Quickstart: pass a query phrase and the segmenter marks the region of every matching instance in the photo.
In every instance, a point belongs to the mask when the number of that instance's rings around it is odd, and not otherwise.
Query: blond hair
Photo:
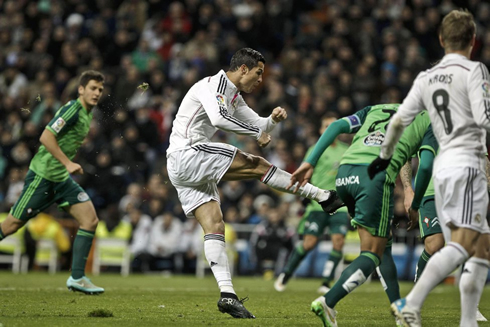
[[[440,35],[446,50],[456,51],[463,50],[470,46],[473,38],[476,32],[476,26],[472,14],[466,10],[453,10],[444,17],[440,29]]]

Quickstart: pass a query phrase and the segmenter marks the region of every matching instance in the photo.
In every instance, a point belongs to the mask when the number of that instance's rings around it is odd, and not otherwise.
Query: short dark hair
[[[231,59],[229,71],[235,71],[239,69],[243,64],[247,66],[250,70],[251,69],[257,66],[259,61],[265,64],[265,59],[263,55],[259,52],[250,48],[242,48],[235,53]]]
[[[93,70],[87,70],[89,71],[84,71],[81,75],[79,79],[79,86],[87,87],[86,86],[90,80],[94,80],[98,82],[102,82],[102,84],[105,80],[105,78],[103,74],[97,71]]]

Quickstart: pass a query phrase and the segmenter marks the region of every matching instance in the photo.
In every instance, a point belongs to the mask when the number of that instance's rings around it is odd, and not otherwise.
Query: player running
[[[349,218],[345,207],[340,208],[335,214],[331,215],[325,213],[320,205],[316,202],[310,202],[307,206],[303,218],[298,227],[298,234],[303,235],[303,242],[293,250],[282,272],[278,277],[274,284],[275,289],[280,292],[284,291],[289,280],[301,262],[311,250],[313,250],[328,227],[333,247],[325,264],[323,272],[323,281],[317,292],[321,294],[326,293],[330,288],[330,284],[334,278],[336,269],[339,263],[342,259],[342,251],[346,234],[348,230]],[[335,189],[335,180],[341,157],[347,149],[350,146],[336,139],[332,144],[322,155],[319,160],[311,180],[312,184],[324,189]],[[322,120],[322,125],[320,129],[320,135],[327,129],[329,125],[337,120],[334,116],[325,116]],[[305,160],[313,150],[312,146],[306,154]]]
[[[5,220],[0,226],[0,240],[14,233],[32,218],[55,203],[66,211],[78,221],[80,225],[73,246],[72,272],[66,283],[68,289],[89,294],[99,294],[104,292],[103,288],[94,285],[85,275],[85,268],[98,222],[98,218],[94,206],[87,193],[71,178],[70,174],[83,174],[83,168],[78,164],[72,161],[88,132],[93,115],[92,109],[97,105],[103,91],[104,76],[99,72],[90,70],[82,73],[79,79],[78,99],[70,101],[57,111],[54,117],[46,127],[40,138],[41,145],[37,153],[31,161],[22,193]]]
[[[398,112],[391,120],[389,129],[379,157],[372,164],[373,172],[380,171],[387,166],[403,130],[423,108],[428,110],[435,134],[440,145],[440,152],[435,160],[434,173],[435,201],[438,215],[446,242],[446,246],[431,257],[423,273],[407,297],[392,304],[392,311],[408,326],[421,326],[420,310],[429,292],[461,264],[465,263],[465,268],[472,277],[470,283],[460,283],[462,315],[459,326],[471,327],[476,326],[476,308],[483,290],[490,263],[484,249],[477,243],[486,239],[480,235],[490,233],[486,218],[488,202],[487,180],[485,175],[486,157],[486,130],[490,130],[490,82],[488,70],[484,64],[469,59],[475,40],[476,27],[472,15],[467,11],[453,10],[443,18],[438,39],[445,50],[445,55],[436,66],[419,74]]]
[[[399,104],[386,104],[367,107],[330,125],[317,143],[313,152],[297,171],[292,174],[291,185],[297,182],[301,185],[310,179],[319,157],[340,133],[356,133],[352,144],[342,157],[336,180],[337,193],[347,206],[352,219],[351,224],[358,229],[361,245],[361,254],[344,271],[330,291],[312,302],[311,309],[322,321],[325,326],[337,326],[335,306],[341,299],[365,282],[376,268],[391,303],[400,297],[396,268],[391,253],[391,228],[394,204],[394,186],[398,173],[407,160],[412,157],[423,144],[437,146],[430,124],[430,120],[426,112],[420,113],[401,138],[399,145],[387,170],[372,180],[368,176],[367,166],[379,155],[380,147],[384,139],[388,120],[398,111]]]

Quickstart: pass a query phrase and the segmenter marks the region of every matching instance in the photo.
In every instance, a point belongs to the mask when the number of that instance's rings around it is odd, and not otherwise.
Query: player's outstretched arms
[[[278,123],[286,119],[287,117],[287,113],[285,109],[279,106],[275,108],[274,108],[271,115],[271,119],[276,123]]]
[[[379,155],[368,167],[368,174],[371,180],[372,179],[376,176],[375,175],[382,171],[387,170],[385,169],[389,166],[391,159],[391,157],[387,159],[382,159]]]
[[[271,139],[271,138],[270,134],[269,134],[264,131],[262,131],[262,133],[257,142],[260,147],[265,147],[270,143]]]
[[[299,168],[291,175],[290,183],[287,187],[288,190],[296,184],[294,191],[295,192],[299,191],[300,186],[303,186],[307,184],[310,180],[313,174],[314,170],[314,166],[307,162],[303,162]]]

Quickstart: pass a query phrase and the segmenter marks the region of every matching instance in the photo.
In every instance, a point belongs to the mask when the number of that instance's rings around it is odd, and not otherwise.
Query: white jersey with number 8
[[[419,111],[424,109],[428,110],[435,135],[440,145],[440,150],[435,163],[435,171],[448,167],[472,167],[484,171],[486,150],[486,130],[490,130],[490,89],[489,74],[485,65],[479,62],[472,61],[459,54],[448,54],[434,67],[419,74],[414,82],[412,88],[397,112],[404,122],[410,122]]]

